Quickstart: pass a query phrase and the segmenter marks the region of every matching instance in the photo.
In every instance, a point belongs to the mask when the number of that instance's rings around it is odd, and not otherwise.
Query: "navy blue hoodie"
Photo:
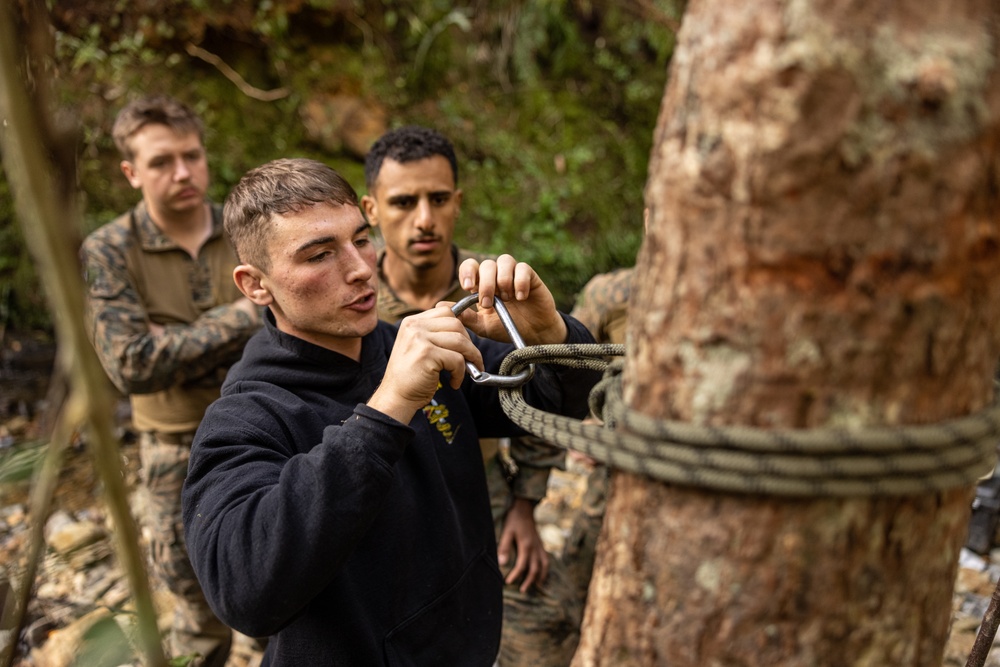
[[[407,426],[364,405],[382,379],[397,329],[381,322],[363,341],[360,363],[277,330],[269,313],[265,328],[249,341],[241,361],[231,369],[219,400],[209,408],[195,438],[183,494],[184,522],[189,554],[209,603],[223,621],[249,636],[271,636],[264,665],[491,665],[497,653],[500,635],[502,583],[478,438],[521,434],[500,409],[497,391],[466,381],[458,392],[445,384]],[[586,414],[586,395],[598,376],[592,372],[566,368],[540,369],[525,391],[529,401],[541,408],[575,416]],[[473,337],[489,371],[495,371],[512,346]],[[592,342],[589,332],[568,317],[569,342]]]

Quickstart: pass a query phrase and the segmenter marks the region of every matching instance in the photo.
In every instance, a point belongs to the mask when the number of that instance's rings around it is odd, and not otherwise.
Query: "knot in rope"
[[[605,372],[604,377],[590,393],[591,410],[605,421],[605,427],[545,412],[527,405],[520,387],[500,389],[500,401],[506,413],[515,423],[550,443],[577,450],[611,466],[666,482],[730,492],[810,497],[899,495],[933,492],[970,485],[994,468],[1000,425],[1000,405],[994,405],[971,415],[927,425],[881,426],[862,428],[766,429],[744,426],[719,427],[652,418],[629,409],[623,402],[621,388],[621,360],[609,361],[609,357],[624,356],[624,346],[603,344],[581,345],[568,344],[526,347],[510,353],[501,366],[501,374],[515,373],[531,363],[550,363]]]

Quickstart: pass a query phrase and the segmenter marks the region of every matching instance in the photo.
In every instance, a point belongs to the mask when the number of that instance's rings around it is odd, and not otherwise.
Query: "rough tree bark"
[[[1000,327],[1000,10],[995,0],[757,0],[692,0],[685,15],[657,128],[646,194],[651,216],[629,314],[625,404],[644,414],[699,423],[791,427],[926,423],[969,414],[990,403]],[[965,536],[972,486],[932,495],[859,499],[754,497],[667,485],[619,472],[613,482],[576,665],[872,665],[938,665],[946,639],[958,554]]]

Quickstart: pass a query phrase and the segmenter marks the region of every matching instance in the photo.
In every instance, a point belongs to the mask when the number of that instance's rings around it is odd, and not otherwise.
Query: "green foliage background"
[[[219,201],[246,170],[272,158],[295,155],[319,158],[343,173],[362,194],[365,190],[361,158],[344,151],[332,152],[309,140],[299,114],[303,103],[318,91],[345,93],[373,101],[387,112],[389,127],[419,122],[440,129],[456,143],[465,198],[456,238],[461,245],[488,252],[508,252],[533,264],[551,286],[561,307],[569,308],[576,292],[592,274],[633,263],[641,240],[643,192],[653,132],[684,0],[535,0],[456,3],[446,0],[50,0],[54,52],[52,88],[60,110],[79,123],[79,186],[86,234],[138,200],[120,173],[110,131],[115,113],[132,97],[162,91],[187,101],[204,117],[213,179],[212,197]],[[20,238],[6,181],[0,176],[0,326],[46,327],[48,316]],[[247,97],[215,67],[187,54],[189,42],[216,54],[257,89],[287,88],[289,95],[271,103]]]

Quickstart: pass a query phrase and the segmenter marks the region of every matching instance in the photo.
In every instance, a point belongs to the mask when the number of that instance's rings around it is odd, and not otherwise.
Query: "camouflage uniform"
[[[181,517],[181,487],[186,475],[191,441],[207,406],[217,398],[228,367],[240,357],[244,345],[260,323],[231,304],[241,296],[231,277],[237,260],[223,232],[221,206],[212,206],[213,231],[195,259],[164,235],[150,218],[143,202],[87,237],[81,250],[88,288],[87,301],[91,338],[102,364],[116,387],[129,397],[134,425],[140,433],[142,511],[139,518],[150,538],[150,556],[153,572],[176,598],[175,617],[167,650],[176,656],[198,653],[208,657],[206,664],[223,664],[229,651],[231,632],[211,612],[193,573],[184,544]],[[150,323],[163,327],[163,334],[152,335]]]
[[[634,268],[623,268],[594,276],[582,289],[570,314],[587,327],[599,343],[613,343],[620,344],[625,342],[625,329],[628,304]]]
[[[550,557],[550,570],[547,580],[541,587],[535,586],[526,593],[519,592],[519,583],[504,586],[504,617],[499,664],[505,666],[531,665],[540,667],[568,665],[578,641],[582,607],[566,603],[572,592],[569,578],[559,559]],[[537,504],[545,496],[551,468],[564,466],[564,451],[537,438],[528,436],[510,440],[480,439],[496,536],[499,542],[505,517],[515,498],[526,498]],[[378,294],[378,308],[380,319],[395,324],[404,317],[422,312],[400,299],[390,287],[381,271],[385,254],[381,251],[378,258],[380,284]],[[456,268],[469,257],[482,261],[492,257],[452,247]],[[459,285],[457,271],[447,295],[441,300],[456,301],[470,294]]]
[[[569,573],[573,587],[581,605],[585,605],[595,559],[597,542],[605,513],[609,470],[606,465],[597,464],[589,475],[580,510],[575,517],[561,557]],[[624,343],[628,303],[634,270],[629,268],[595,276],[583,287],[571,314],[589,329],[599,343]]]

